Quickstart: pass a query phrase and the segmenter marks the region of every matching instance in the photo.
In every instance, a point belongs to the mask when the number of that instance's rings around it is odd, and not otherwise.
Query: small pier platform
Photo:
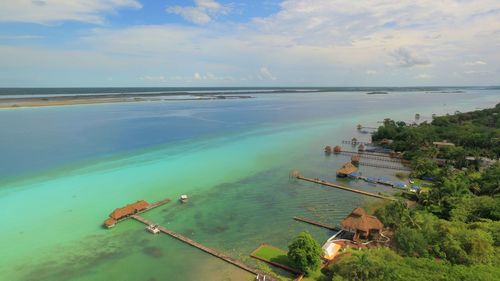
[[[306,218],[300,217],[293,217],[293,219],[299,221],[307,223],[313,225],[328,229],[334,231],[340,231],[340,228],[335,226],[330,225],[319,222],[314,221]]]
[[[161,226],[158,226],[158,228],[161,232],[166,234],[187,244],[205,252],[213,256],[223,260],[248,272],[260,276],[266,276],[266,280],[273,281],[277,281],[277,279],[272,278],[261,271],[247,265],[242,262],[232,258],[217,251],[201,244],[182,235]],[[154,223],[140,216],[136,215],[133,215],[130,217],[146,225],[153,225]]]
[[[359,145],[363,144],[364,145],[371,145],[371,142],[356,141],[348,140],[343,140],[342,143],[343,144]]]
[[[327,182],[322,180],[309,178],[298,175],[296,178],[302,180],[322,185],[326,186],[340,189],[360,194],[377,198],[382,199],[395,201],[397,199],[393,198],[384,196],[377,194],[364,191],[351,188],[342,186],[332,183]]]

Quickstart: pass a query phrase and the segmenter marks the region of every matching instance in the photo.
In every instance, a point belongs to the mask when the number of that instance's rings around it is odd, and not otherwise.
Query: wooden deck
[[[298,175],[296,178],[302,180],[326,186],[340,189],[360,194],[377,198],[382,199],[391,200],[395,201],[397,199],[393,198],[384,196],[377,194],[364,191],[346,187],[331,183],[322,180],[309,178]]]
[[[313,225],[321,227],[334,231],[338,231],[341,229],[338,227],[326,224],[319,222],[314,221],[306,218],[300,217],[295,217],[292,219],[299,221],[307,223]]]
[[[365,152],[347,151],[341,151],[341,152],[337,154],[347,155],[345,156],[359,155],[361,159],[362,158],[376,160],[380,161],[397,163],[404,164],[408,164],[411,162],[410,161],[403,159],[390,157],[389,155]]]
[[[194,247],[207,253],[213,256],[223,260],[248,272],[257,275],[266,275],[266,280],[277,281],[277,279],[272,278],[268,276],[263,272],[247,265],[242,262],[232,258],[217,251],[201,244],[182,235],[167,229],[165,227],[159,226],[158,229],[162,232],[189,245]],[[146,225],[150,225],[154,224],[154,223],[144,218],[137,215],[133,215],[130,217]]]
[[[357,141],[348,140],[343,140],[342,143],[343,144],[361,145],[359,144],[367,145],[371,145],[371,142]]]
[[[164,199],[151,204],[145,209],[141,211],[137,212],[137,214],[141,214],[158,207],[168,203],[171,202],[171,199],[167,198]],[[118,223],[128,219],[132,217],[130,216],[126,216],[128,217],[124,217],[116,221],[116,224],[119,224]]]

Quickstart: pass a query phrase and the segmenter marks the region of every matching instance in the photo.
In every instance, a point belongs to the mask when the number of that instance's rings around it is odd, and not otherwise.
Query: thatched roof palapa
[[[381,231],[384,227],[382,223],[377,217],[369,215],[361,208],[355,208],[341,223],[342,227],[347,230],[353,232],[359,231],[367,233],[373,230]]]
[[[340,153],[342,150],[341,146],[338,145],[334,147],[334,153]]]
[[[149,207],[150,204],[143,200],[140,200],[132,204],[129,204],[124,207],[115,209],[110,215],[109,217],[115,220],[134,214]]]
[[[325,153],[329,154],[332,153],[332,147],[330,146],[326,146],[324,150],[325,152]]]
[[[355,165],[359,164],[360,159],[360,155],[358,154],[354,154],[356,155],[352,155],[351,158],[351,163]]]
[[[359,169],[350,162],[347,163],[343,164],[343,165],[341,168],[336,171],[338,177],[339,176],[346,176],[355,172]]]

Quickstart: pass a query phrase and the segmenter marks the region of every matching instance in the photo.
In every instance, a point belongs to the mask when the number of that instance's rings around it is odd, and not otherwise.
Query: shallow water
[[[0,111],[0,146],[2,158],[0,165],[0,203],[3,207],[0,219],[0,275],[9,280],[250,280],[252,275],[164,235],[154,236],[145,232],[142,224],[127,220],[111,230],[101,229],[101,223],[114,208],[139,199],[152,202],[168,197],[174,199],[185,193],[191,197],[188,204],[180,205],[176,200],[143,216],[202,243],[256,266],[263,266],[247,256],[262,242],[285,248],[289,240],[303,230],[309,230],[321,243],[333,233],[318,228],[293,221],[292,216],[305,216],[336,225],[352,208],[373,200],[359,195],[289,180],[288,172],[295,167],[309,177],[320,177],[335,182],[334,169],[348,159],[342,156],[325,157],[321,151],[326,144],[334,145],[354,136],[365,140],[368,136],[356,132],[355,126],[359,123],[376,127],[376,121],[388,117],[412,121],[416,112],[429,119],[431,114],[470,110],[491,106],[500,101],[500,90],[468,90],[463,93],[394,92],[387,95],[366,95],[362,92],[255,95],[255,99],[199,101],[154,102],[17,109]],[[339,180],[343,184],[374,192],[393,192],[389,188]],[[376,168],[362,167],[363,174],[393,177],[395,172]]]

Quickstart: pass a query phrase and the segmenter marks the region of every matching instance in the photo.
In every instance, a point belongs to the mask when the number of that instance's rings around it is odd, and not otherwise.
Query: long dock
[[[331,183],[322,180],[309,178],[298,175],[296,178],[302,180],[326,186],[340,189],[360,194],[377,198],[382,199],[391,200],[395,201],[397,199],[393,198],[384,196],[364,191],[346,187]]]
[[[293,217],[293,219],[299,221],[307,223],[313,225],[328,229],[334,231],[339,231],[340,229],[339,227],[333,226],[319,222],[313,221],[309,219],[301,217]]]
[[[257,275],[261,276],[265,275],[267,280],[273,281],[277,281],[277,279],[274,279],[268,276],[263,272],[247,265],[242,262],[232,258],[217,251],[213,249],[207,247],[201,244],[182,235],[167,229],[165,227],[159,226],[158,228],[161,232],[166,234],[187,244],[205,252],[213,256],[223,260],[248,272]],[[144,218],[137,215],[133,215],[130,217],[146,225],[153,225],[154,223]]]

